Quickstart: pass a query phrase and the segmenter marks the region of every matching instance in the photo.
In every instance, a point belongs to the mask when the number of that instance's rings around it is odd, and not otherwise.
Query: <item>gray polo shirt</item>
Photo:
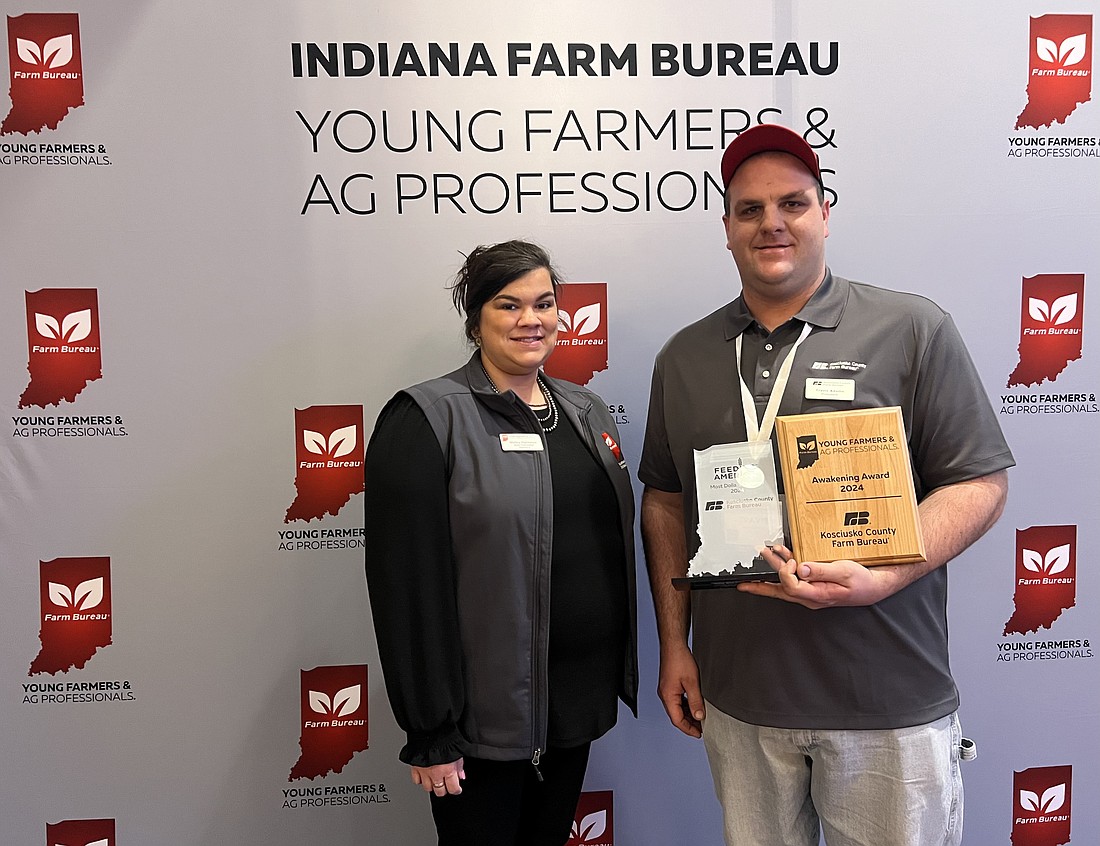
[[[978,375],[950,316],[926,298],[852,282],[828,273],[822,285],[796,317],[769,333],[753,320],[741,297],[675,334],[658,355],[654,369],[648,420],[639,476],[644,484],[667,492],[685,491],[685,521],[689,558],[698,547],[693,450],[746,439],[744,418],[735,366],[734,340],[743,331],[742,372],[762,414],[777,371],[806,322],[814,327],[797,352],[779,414],[794,414],[900,405],[911,452],[918,500],[935,488],[989,474],[1015,464]],[[721,710],[748,723],[795,728],[883,729],[923,724],[953,712],[959,704],[948,661],[946,608],[947,570],[939,568],[895,595],[869,607],[817,610],[729,589],[693,592],[693,651],[700,667],[704,696]],[[852,379],[856,390],[853,401],[806,399],[807,378]]]

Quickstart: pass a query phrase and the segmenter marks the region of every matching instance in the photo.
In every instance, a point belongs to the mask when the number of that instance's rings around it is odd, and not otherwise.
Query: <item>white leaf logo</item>
[[[1078,297],[1076,293],[1057,298],[1051,305],[1050,309],[1051,319],[1054,325],[1058,325],[1066,323],[1072,320],[1077,315],[1077,303]]]
[[[70,33],[47,40],[41,50],[36,42],[25,39],[17,38],[17,52],[20,59],[29,64],[50,69],[62,68],[73,59],[73,38]]]
[[[1054,786],[1048,789],[1044,792],[1040,801],[1040,810],[1044,813],[1052,813],[1058,810],[1064,805],[1066,785],[1064,783]]]
[[[53,604],[63,608],[67,608],[72,607],[72,596],[70,590],[66,585],[50,582],[48,585],[48,596]]]
[[[71,608],[75,610],[86,610],[97,607],[104,599],[104,581],[103,576],[79,583],[72,593],[66,585],[52,582],[48,583],[48,595],[53,604],[65,608]]]
[[[574,333],[579,336],[590,334],[594,332],[600,327],[601,321],[601,307],[599,303],[595,303],[579,308],[574,317]]]
[[[1043,564],[1045,572],[1051,575],[1063,572],[1069,566],[1070,558],[1070,545],[1066,544],[1061,546],[1053,548],[1047,552]]]
[[[589,843],[602,835],[606,830],[606,810],[601,810],[585,816],[578,825],[575,820],[572,826],[571,836],[579,840],[583,843]]]
[[[86,610],[98,606],[104,598],[104,583],[103,576],[80,583],[74,591],[74,607],[79,610]]]
[[[343,456],[352,452],[356,445],[357,440],[356,435],[356,429],[355,424],[335,430],[329,437],[329,448],[334,458]]]
[[[86,846],[108,846],[109,842],[108,838],[105,838],[86,844]],[[65,844],[56,843],[54,846],[65,846]]]
[[[559,309],[558,314],[558,324],[559,331],[572,331],[578,336],[590,334],[599,329],[601,322],[601,306],[599,302],[579,308],[571,317],[567,311]]]
[[[1078,63],[1084,58],[1086,47],[1086,34],[1082,33],[1075,36],[1068,38],[1060,44],[1058,57],[1062,67],[1069,67]]]
[[[323,455],[327,452],[327,446],[326,439],[319,433],[309,430],[304,430],[303,435],[303,440],[305,448],[310,452]]]
[[[35,327],[41,336],[69,344],[73,344],[85,339],[91,334],[92,322],[90,308],[66,315],[60,323],[52,316],[47,314],[35,313]]]
[[[315,712],[335,717],[350,715],[359,709],[361,702],[361,685],[353,685],[339,691],[330,699],[327,694],[319,691],[309,691],[309,698],[310,706]]]
[[[1038,812],[1042,814],[1049,814],[1058,810],[1064,805],[1066,784],[1062,783],[1045,790],[1041,799],[1036,793],[1026,790],[1020,790],[1020,805],[1025,810]]]
[[[1041,60],[1052,63],[1057,62],[1057,46],[1054,41],[1037,36],[1036,43],[1036,54]]]
[[[59,340],[62,338],[61,328],[57,321],[53,316],[39,313],[35,313],[35,321],[36,329],[42,337]]]
[[[353,424],[333,431],[327,439],[319,433],[309,430],[303,430],[303,443],[308,451],[317,454],[337,458],[351,453],[355,448],[357,443],[356,426]]]
[[[1048,305],[1044,300],[1037,298],[1029,298],[1028,303],[1029,316],[1035,321],[1057,325],[1068,323],[1076,317],[1077,312],[1078,294],[1072,293],[1058,298]]]
[[[43,48],[43,62],[47,68],[54,69],[63,67],[69,63],[73,57],[72,34],[65,35],[56,37],[47,41]]]
[[[105,838],[86,844],[86,846],[108,846],[109,842],[108,838]],[[56,843],[52,846],[64,846],[66,844]]]
[[[1070,560],[1070,545],[1066,544],[1050,549],[1044,556],[1034,550],[1022,549],[1022,562],[1025,568],[1033,572],[1039,572],[1049,575],[1053,575],[1064,571],[1068,568]]]
[[[1079,63],[1084,57],[1087,44],[1087,36],[1085,32],[1065,39],[1060,45],[1049,39],[1037,37],[1036,42],[1036,55],[1043,61],[1063,67],[1069,67]]]
[[[331,713],[331,701],[327,694],[319,691],[309,690],[309,703],[312,710],[318,713],[327,715]]]
[[[35,42],[26,39],[16,38],[17,52],[20,59],[28,64],[37,65],[41,64],[41,55],[39,47]]]
[[[333,715],[337,716],[350,715],[359,709],[361,701],[361,685],[353,685],[338,691],[333,698]]]

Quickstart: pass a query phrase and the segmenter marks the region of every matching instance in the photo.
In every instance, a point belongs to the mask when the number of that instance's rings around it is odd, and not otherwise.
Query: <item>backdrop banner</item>
[[[6,36],[0,46],[0,408],[0,592],[7,606],[0,620],[0,818],[9,844],[423,844],[435,841],[427,799],[396,756],[403,742],[385,695],[364,580],[363,451],[379,411],[397,389],[457,368],[469,354],[446,285],[473,246],[524,237],[545,245],[571,285],[561,300],[560,346],[547,369],[596,390],[617,420],[624,460],[638,466],[653,358],[671,333],[735,297],[741,287],[722,232],[721,151],[740,131],[764,121],[794,128],[818,151],[830,204],[829,266],[843,277],[929,296],[954,316],[1017,458],[1004,518],[950,567],[951,664],[962,694],[961,723],[981,754],[966,766],[966,845],[1100,843],[1100,772],[1100,585],[1094,560],[1099,382],[1090,287],[1100,276],[1100,114],[1093,91],[1095,7],[1084,0],[825,4],[791,0],[601,3],[354,4],[295,0],[192,4],[157,0],[0,3]],[[655,695],[658,649],[649,591],[640,579],[641,709],[596,743],[570,846],[719,843],[722,821],[702,746],[673,729]]]

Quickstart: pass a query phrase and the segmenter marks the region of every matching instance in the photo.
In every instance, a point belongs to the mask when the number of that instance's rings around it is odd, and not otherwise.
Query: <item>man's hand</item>
[[[687,735],[698,738],[702,735],[701,723],[705,715],[705,708],[700,688],[698,668],[694,658],[686,644],[662,649],[657,693],[673,725]]]
[[[780,584],[752,582],[737,586],[740,591],[797,603],[812,609],[840,606],[862,606],[874,604],[896,593],[926,574],[950,561],[982,536],[996,521],[1002,512],[1007,495],[1008,484],[1006,471],[1002,471],[935,489],[918,505],[927,555],[927,561],[865,567],[849,559],[828,563],[795,561],[787,547],[764,548],[761,557],[780,574]]]
[[[698,667],[688,645],[690,602],[688,592],[674,590],[671,579],[686,575],[688,565],[684,530],[683,495],[646,487],[642,499],[642,533],[654,604],[660,648],[660,666],[657,693],[673,725],[688,736],[701,737],[701,724],[704,714]]]
[[[887,565],[870,568],[851,560],[840,560],[832,562],[797,562],[785,546],[763,549],[762,558],[779,573],[781,583],[750,582],[737,586],[743,592],[780,599],[814,609],[841,606],[862,606],[871,605],[899,590],[911,581],[902,567],[909,567],[913,565]]]

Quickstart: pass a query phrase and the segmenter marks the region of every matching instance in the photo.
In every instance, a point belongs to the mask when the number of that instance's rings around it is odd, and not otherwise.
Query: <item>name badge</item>
[[[502,433],[499,435],[502,451],[544,451],[544,443],[541,435],[529,433]]]
[[[806,379],[805,398],[820,400],[846,400],[850,401],[855,399],[855,381],[851,379],[817,378],[812,377]]]

